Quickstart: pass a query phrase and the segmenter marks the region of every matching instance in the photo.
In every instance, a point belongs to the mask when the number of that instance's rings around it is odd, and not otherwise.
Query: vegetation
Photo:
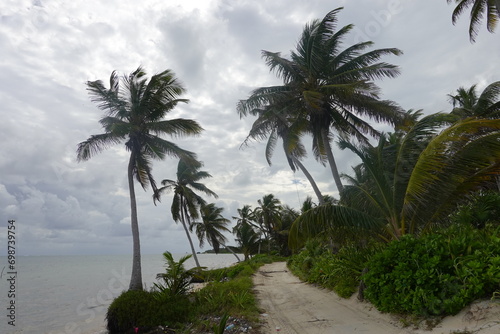
[[[129,162],[127,170],[131,211],[131,222],[133,241],[133,261],[131,279],[129,289],[134,290],[142,290],[142,280],[139,231],[134,183],[134,177],[145,190],[150,185],[156,191],[156,184],[152,174],[152,160],[162,160],[168,155],[181,158],[185,161],[195,161],[195,154],[182,149],[173,143],[161,138],[162,135],[179,136],[198,135],[202,130],[201,126],[193,120],[179,119],[164,120],[165,116],[170,112],[180,103],[187,103],[188,100],[178,98],[186,91],[170,69],[152,76],[148,83],[145,71],[140,67],[128,76],[123,76],[121,86],[119,76],[113,71],[110,77],[110,87],[106,88],[101,80],[87,82],[87,86],[93,102],[97,103],[98,108],[106,112],[99,122],[104,129],[104,133],[92,136],[78,145],[77,152],[77,161],[85,161],[112,145],[125,142],[125,148],[130,154]]]
[[[312,184],[319,204],[307,198],[299,211],[288,206],[271,193],[262,196],[255,207],[245,205],[239,209],[232,232],[245,261],[229,268],[205,271],[200,266],[190,234],[194,230],[202,248],[207,242],[217,254],[222,247],[233,252],[226,244],[229,220],[222,216],[223,208],[207,203],[200,194],[218,197],[200,181],[211,176],[193,154],[157,136],[164,134],[195,135],[202,129],[195,121],[181,120],[164,121],[164,116],[183,100],[177,97],[185,91],[169,70],[153,76],[148,83],[141,68],[124,78],[124,89],[113,71],[109,90],[99,81],[87,83],[93,99],[108,114],[100,121],[106,133],[93,136],[78,146],[78,160],[86,160],[110,145],[124,141],[131,158],[128,169],[134,243],[134,264],[130,288],[111,304],[107,316],[110,333],[129,332],[138,327],[149,329],[159,325],[173,327],[180,332],[211,331],[222,333],[231,316],[254,321],[258,314],[251,276],[260,265],[273,260],[272,255],[289,256],[289,268],[304,280],[330,288],[342,297],[350,297],[357,291],[380,310],[421,316],[455,314],[474,299],[500,295],[500,82],[494,82],[478,93],[476,85],[468,88],[461,87],[448,97],[452,105],[451,111],[431,114],[418,110],[402,111],[395,102],[382,100],[375,80],[399,75],[398,66],[379,61],[382,57],[401,54],[400,50],[392,48],[367,51],[373,43],[363,42],[343,48],[342,43],[354,26],[336,27],[339,8],[305,26],[294,51],[286,58],[279,53],[263,51],[264,60],[284,84],[255,89],[248,99],[238,102],[237,110],[241,117],[257,116],[245,142],[267,139],[266,158],[269,164],[278,140],[282,140],[284,153],[292,170],[301,169]],[[174,191],[171,211],[174,221],[182,223],[198,268],[188,270],[183,266],[189,256],[176,261],[170,253],[164,253],[167,268],[152,291],[133,291],[142,289],[138,224],[133,177],[144,187],[153,186],[155,203],[165,191]],[[323,195],[301,162],[307,153],[301,139],[308,134],[312,140],[312,152],[318,161],[329,164],[340,198]],[[499,17],[499,1],[458,1],[453,20],[472,5],[471,40],[476,36],[478,23],[486,11],[488,28],[492,31]],[[167,154],[179,158],[176,180],[165,179],[158,189],[151,173],[151,159],[163,159]],[[332,151],[334,139],[341,150],[350,150],[360,161],[349,175],[339,175]],[[393,132],[379,132],[369,119],[394,125]],[[201,291],[191,292],[189,288],[194,277],[208,283]]]
[[[338,191],[342,193],[343,187],[331,147],[331,141],[337,135],[347,139],[353,137],[362,142],[369,141],[365,135],[378,136],[378,132],[364,119],[368,118],[393,124],[399,123],[401,116],[400,110],[394,102],[379,99],[379,89],[373,81],[384,77],[393,78],[399,74],[399,69],[394,65],[379,61],[381,57],[391,55],[400,55],[401,51],[395,48],[377,49],[365,52],[374,43],[364,42],[341,49],[343,41],[354,25],[348,25],[337,29],[337,15],[342,8],[337,8],[328,13],[322,20],[315,20],[305,26],[295,49],[291,53],[290,59],[283,58],[280,53],[265,51],[261,52],[267,64],[283,81],[283,85],[259,88],[253,91],[251,96],[246,100],[240,101],[237,107],[240,116],[254,115],[265,119],[271,112],[274,117],[281,117],[287,126],[287,131],[276,130],[269,126],[262,128],[254,126],[249,136],[253,138],[261,138],[269,135],[284,135],[285,151],[293,168],[293,157],[300,159],[304,154],[300,141],[300,136],[306,133],[313,135],[313,152],[318,161],[329,164]],[[274,145],[275,138],[270,141],[268,145]],[[281,122],[275,122],[274,126],[280,126]]]
[[[489,32],[493,33],[500,18],[500,0],[454,0],[457,5],[453,12],[452,19],[453,24],[456,23],[460,15],[470,7],[471,7],[469,31],[469,37],[471,42],[475,42],[480,26],[482,20],[484,15],[486,16],[486,25]],[[453,2],[453,0],[447,0],[448,3]]]
[[[195,192],[198,191],[217,198],[217,194],[208,188],[203,184],[198,181],[212,176],[207,171],[200,171],[202,164],[196,161],[180,159],[178,164],[177,173],[177,180],[162,179],[162,187],[156,190],[154,195],[154,199],[159,201],[163,192],[169,191],[173,191],[174,195],[171,207],[171,213],[175,222],[181,222],[187,237],[197,266],[200,266],[189,231],[192,227],[193,219],[199,219],[199,208],[206,203],[204,199]]]
[[[455,314],[477,298],[490,297],[500,286],[500,236],[498,227],[479,230],[469,225],[453,225],[452,227],[419,238],[409,235],[388,245],[383,251],[375,255],[368,263],[369,271],[362,277],[366,285],[365,296],[380,310],[386,312],[429,315]]]

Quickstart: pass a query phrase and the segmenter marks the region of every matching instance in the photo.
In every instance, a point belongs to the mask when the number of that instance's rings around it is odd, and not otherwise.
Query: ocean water
[[[0,279],[0,333],[4,334],[101,334],[108,333],[105,329],[105,314],[110,303],[123,291],[128,289],[130,278],[132,255],[105,255],[103,256],[28,256],[16,258],[15,315],[15,326],[10,325],[9,310],[10,303],[9,292],[10,284],[6,257],[0,257],[0,271],[3,275]],[[143,282],[148,290],[156,281],[156,274],[165,271],[163,255],[142,255]],[[228,266],[236,262],[236,258],[230,254],[198,254],[200,264],[205,267],[216,268]],[[186,263],[187,268],[195,267],[194,261],[191,257]],[[177,259],[185,254],[178,254],[173,257]]]

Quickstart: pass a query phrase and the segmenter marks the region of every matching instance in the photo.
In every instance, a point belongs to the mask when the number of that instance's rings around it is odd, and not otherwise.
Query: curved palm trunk
[[[230,248],[224,244],[223,243],[219,243],[228,250],[229,250],[229,252],[233,254],[237,259],[238,262],[242,262],[241,261],[237,254]]]
[[[132,152],[131,154],[128,167],[128,178],[130,198],[131,212],[131,224],[133,243],[133,253],[132,270],[131,279],[129,287],[129,290],[142,290],[143,288],[141,266],[141,262],[140,243],[138,222],[137,207],[135,194],[133,174],[134,162],[134,155]]]
[[[326,153],[333,177],[340,195],[343,191],[343,187],[338,170],[332,151],[331,146],[326,133],[325,131],[322,131],[322,135],[321,133],[323,143],[326,150]]]
[[[181,208],[181,222],[183,226],[187,236],[192,252],[193,256],[194,259],[197,267],[201,267],[195,250],[193,242],[186,224],[186,218],[183,210]]]
[[[310,183],[318,199],[320,205],[323,205],[324,203],[323,197],[316,183],[309,172],[308,171],[303,165],[300,161],[300,160],[296,158],[289,154],[289,158],[296,164],[306,177]]]

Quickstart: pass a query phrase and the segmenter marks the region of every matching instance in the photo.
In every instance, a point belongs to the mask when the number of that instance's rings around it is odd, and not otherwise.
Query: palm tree
[[[320,234],[338,234],[342,232],[352,232],[357,233],[362,230],[375,232],[386,240],[396,239],[407,233],[423,233],[433,225],[441,223],[464,197],[471,193],[500,172],[500,120],[469,118],[456,123],[456,116],[447,114],[433,114],[425,117],[392,138],[392,143],[382,137],[377,147],[360,147],[344,142],[343,146],[352,150],[361,158],[362,163],[351,180],[352,185],[345,192],[341,205],[325,205],[310,210],[300,216],[294,223],[290,232],[290,244],[294,247],[300,247],[306,238]],[[445,124],[453,124],[436,135],[433,135]]]
[[[471,42],[475,42],[483,16],[486,14],[487,28],[489,32],[493,33],[500,18],[500,0],[454,0],[457,5],[454,10],[452,16],[452,21],[454,25],[457,21],[459,16],[467,9],[472,6],[470,15],[469,36]],[[453,0],[447,0],[448,3],[452,2]]]
[[[188,229],[191,227],[192,221],[199,218],[199,207],[205,204],[205,200],[194,191],[198,191],[210,196],[218,197],[217,194],[208,188],[203,184],[198,181],[212,176],[208,172],[199,170],[203,165],[199,162],[190,162],[180,159],[178,164],[177,173],[177,180],[165,179],[161,182],[163,186],[156,191],[154,195],[154,200],[159,201],[163,192],[168,191],[173,191],[174,195],[171,208],[171,213],[175,222],[181,222],[189,242],[197,267],[201,267]]]
[[[250,114],[258,116],[242,146],[247,145],[250,139],[254,139],[259,140],[267,138],[268,139],[265,152],[266,159],[269,165],[271,165],[271,159],[273,155],[276,144],[280,137],[283,141],[283,149],[290,167],[294,173],[299,168],[306,177],[311,185],[317,197],[320,204],[324,204],[323,196],[312,176],[299,159],[306,156],[306,151],[300,140],[301,133],[303,132],[305,123],[291,122],[290,117],[291,113],[287,112],[287,103],[284,103],[282,108],[277,108],[278,104],[276,100],[273,105],[267,106],[263,109],[256,109],[250,110]],[[245,104],[241,101],[237,107],[241,115],[245,114]],[[297,125],[303,126],[298,130]]]
[[[234,226],[236,227],[232,230],[236,237],[236,241],[238,244],[240,249],[244,256],[244,260],[247,261],[250,257],[250,255],[258,253],[260,248],[261,241],[259,232],[255,230],[254,226],[246,222],[242,222],[241,224]]]
[[[280,53],[263,51],[262,54],[268,65],[285,84],[279,86],[263,87],[254,90],[248,100],[240,101],[238,109],[241,116],[245,116],[253,110],[261,110],[268,106],[275,106],[286,101],[294,123],[303,124],[305,121],[308,125],[306,132],[313,135],[313,151],[316,159],[323,163],[329,163],[338,191],[342,192],[343,187],[335,160],[331,148],[331,142],[336,134],[344,138],[354,137],[363,142],[368,142],[366,135],[378,136],[379,134],[363,117],[395,124],[401,117],[400,108],[390,101],[379,100],[379,89],[372,80],[387,77],[391,78],[399,75],[397,66],[382,62],[378,62],[381,57],[387,55],[400,55],[402,51],[392,48],[363,51],[372,46],[373,42],[363,42],[341,49],[343,40],[354,25],[347,25],[337,30],[337,13],[343,8],[338,8],[328,13],[323,20],[315,20],[305,26],[295,51],[291,51],[290,59],[282,57]],[[297,129],[302,129],[302,125],[298,125]]]
[[[201,205],[200,211],[202,220],[198,222],[193,222],[190,228],[190,232],[194,229],[198,238],[200,243],[200,247],[204,246],[205,240],[212,246],[216,254],[218,255],[221,245],[233,254],[239,262],[241,261],[237,254],[229,247],[225,245],[227,239],[222,232],[230,232],[230,230],[225,226],[230,223],[230,220],[223,217],[222,214],[223,208],[219,207],[216,207],[214,203],[212,203],[205,205]]]
[[[255,223],[255,218],[256,218],[252,209],[250,205],[245,205],[241,208],[237,210],[239,216],[237,217],[235,216],[231,217],[237,221],[236,225],[233,229],[233,233],[236,233],[240,226],[244,224],[249,224],[251,225]]]
[[[263,198],[258,200],[259,205],[254,211],[255,216],[256,214],[257,221],[268,243],[268,251],[270,251],[271,244],[270,242],[272,238],[276,240],[277,232],[280,228],[281,224],[280,212],[282,208],[279,198],[278,200],[273,194],[263,195]]]
[[[469,117],[494,118],[499,118],[500,114],[500,80],[487,86],[479,96],[476,89],[476,85],[472,86],[468,89],[461,87],[457,89],[456,94],[449,94],[448,97],[454,108],[452,112],[462,119]]]
[[[500,80],[487,86],[479,96],[476,90],[476,85],[471,86],[468,90],[461,86],[457,91],[455,95],[449,94],[448,97],[454,108],[451,113],[457,115],[460,119],[464,119],[468,117],[491,118],[495,119],[500,119]],[[497,189],[500,190],[500,174],[495,177]]]
[[[104,129],[104,133],[90,136],[87,140],[79,143],[77,150],[77,161],[85,161],[114,144],[125,143],[125,149],[131,153],[127,169],[131,211],[131,222],[133,241],[133,253],[132,272],[129,290],[142,290],[142,282],[140,244],[134,181],[134,177],[143,188],[147,190],[148,184],[155,190],[157,185],[151,173],[153,159],[162,160],[167,155],[181,158],[187,161],[195,160],[195,154],[182,149],[173,143],[161,138],[162,135],[178,136],[197,135],[203,130],[199,124],[193,120],[181,119],[164,120],[164,117],[176,107],[178,103],[187,103],[188,100],[178,98],[186,91],[170,69],[152,76],[148,83],[145,71],[140,67],[129,75],[122,77],[122,86],[116,72],[112,72],[110,79],[110,87],[106,88],[101,80],[87,82],[87,88],[93,102],[97,103],[99,109],[105,111],[105,116],[100,119],[100,123]]]

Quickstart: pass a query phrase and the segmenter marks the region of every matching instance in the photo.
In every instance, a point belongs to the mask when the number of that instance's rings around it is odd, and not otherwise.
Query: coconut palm
[[[178,164],[177,173],[177,180],[164,179],[161,183],[163,187],[159,188],[154,195],[154,200],[159,201],[163,193],[169,191],[173,191],[174,195],[171,207],[171,213],[175,222],[181,222],[189,242],[193,256],[195,260],[197,267],[201,267],[189,232],[190,227],[194,219],[199,219],[199,208],[206,203],[204,199],[196,193],[197,191],[213,197],[218,198],[217,194],[201,183],[199,181],[212,176],[207,172],[198,170],[203,166],[200,162],[190,162],[180,159]]]
[[[469,32],[469,37],[471,42],[475,42],[483,16],[486,15],[486,25],[489,32],[493,33],[500,18],[500,0],[446,0],[449,3],[454,1],[457,5],[454,10],[452,16],[452,21],[454,25],[457,21],[459,16],[471,6]]]
[[[219,207],[216,207],[214,203],[204,205],[201,205],[200,211],[202,220],[197,222],[193,222],[190,228],[190,232],[194,229],[199,240],[200,247],[204,247],[205,241],[212,246],[216,254],[218,255],[221,245],[234,255],[240,263],[240,259],[231,248],[225,245],[227,239],[222,232],[230,232],[226,225],[230,224],[230,220],[223,217],[222,214],[223,208]]]
[[[306,238],[322,233],[337,234],[344,232],[352,232],[360,234],[360,230],[375,232],[386,240],[397,239],[407,233],[423,233],[434,224],[440,224],[464,197],[475,190],[500,172],[500,120],[469,118],[457,123],[456,116],[447,114],[434,114],[423,118],[397,136],[394,144],[382,137],[377,147],[364,146],[360,147],[344,142],[343,146],[352,150],[361,158],[362,164],[350,180],[352,185],[346,190],[341,205],[330,205],[314,208],[301,215],[294,223],[290,232],[290,244],[295,247],[300,247]],[[453,124],[435,135],[442,125]]]
[[[455,94],[449,94],[448,97],[454,108],[452,112],[462,119],[469,117],[494,118],[500,118],[500,80],[487,86],[479,96],[475,85],[474,85],[467,89],[463,87],[458,88]]]
[[[241,224],[237,225],[233,231],[236,237],[236,241],[238,244],[240,249],[244,256],[244,260],[247,261],[250,257],[250,256],[259,252],[261,240],[260,237],[260,232],[256,231],[255,227],[250,224],[246,222],[242,222]]]
[[[282,208],[280,200],[276,198],[273,194],[268,194],[263,196],[263,198],[258,200],[259,205],[254,211],[255,216],[259,226],[265,237],[268,243],[268,251],[270,251],[271,243],[271,239],[276,239],[277,233],[281,226],[281,221],[280,212]]]
[[[259,88],[253,91],[249,99],[239,102],[238,109],[240,116],[246,116],[256,110],[262,110],[267,106],[274,106],[281,103],[285,100],[288,105],[287,109],[294,123],[301,124],[296,128],[301,129],[304,122],[308,124],[307,132],[313,135],[313,152],[317,160],[323,163],[328,162],[338,190],[340,193],[343,187],[331,147],[331,141],[338,135],[344,138],[354,137],[363,142],[368,142],[366,135],[378,136],[379,132],[363,119],[369,118],[394,124],[401,118],[400,109],[394,102],[379,100],[379,89],[372,80],[387,77],[391,78],[400,74],[397,66],[379,61],[381,57],[388,55],[400,55],[402,51],[392,48],[380,49],[364,52],[374,43],[362,42],[342,49],[342,42],[354,26],[349,24],[337,30],[337,14],[343,8],[338,8],[328,13],[322,20],[315,20],[305,26],[295,51],[291,51],[290,59],[282,57],[280,53],[265,51],[261,52],[267,64],[283,81],[283,85]]]
[[[294,173],[299,168],[306,177],[311,185],[317,197],[320,204],[324,203],[323,196],[312,176],[302,163],[300,159],[306,156],[306,150],[300,140],[301,135],[305,130],[306,123],[293,122],[291,118],[292,113],[287,110],[288,106],[287,99],[279,103],[276,101],[262,109],[256,109],[250,110],[251,114],[258,117],[253,124],[249,134],[241,146],[248,145],[249,139],[262,140],[268,138],[265,153],[268,164],[271,165],[271,160],[278,140],[281,138],[283,142],[283,149],[290,167]],[[244,102],[240,102],[237,107],[242,116],[245,112]]]
[[[77,150],[77,161],[85,161],[112,145],[121,143],[125,143],[125,148],[130,154],[127,170],[131,211],[131,222],[133,241],[133,258],[131,279],[129,289],[134,290],[142,290],[142,280],[139,229],[137,214],[137,208],[134,185],[134,178],[146,190],[150,184],[155,191],[156,184],[152,174],[152,160],[162,160],[168,155],[181,158],[187,161],[195,160],[195,154],[182,149],[173,143],[160,137],[164,135],[177,136],[199,135],[203,129],[196,121],[184,119],[163,119],[180,103],[185,103],[189,100],[178,98],[186,91],[170,69],[152,76],[148,82],[145,71],[140,67],[129,75],[121,77],[122,85],[116,72],[112,72],[110,79],[110,87],[106,88],[101,80],[87,82],[87,88],[93,102],[97,103],[98,108],[105,111],[105,116],[101,118],[99,122],[104,129],[104,133],[90,136],[87,140],[79,143]]]
[[[233,216],[232,218],[236,220],[236,224],[234,228],[233,229],[233,233],[236,233],[240,226],[244,224],[249,224],[251,225],[256,223],[254,218],[256,218],[252,209],[250,205],[245,205],[241,208],[237,210],[239,216]]]

